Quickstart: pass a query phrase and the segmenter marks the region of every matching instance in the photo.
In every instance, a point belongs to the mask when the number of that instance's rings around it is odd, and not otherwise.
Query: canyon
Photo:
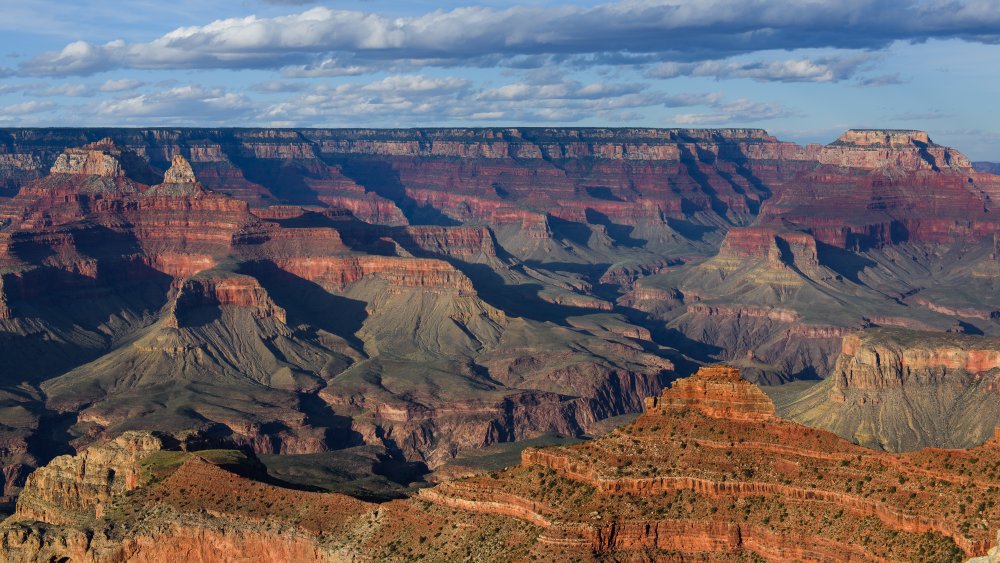
[[[827,145],[796,145],[757,129],[521,128],[465,129],[53,129],[0,129],[0,413],[1,501],[20,512],[3,540],[27,553],[73,545],[73,559],[155,558],[165,537],[184,538],[203,549],[273,550],[275,560],[358,557],[365,522],[381,522],[416,554],[421,546],[389,520],[417,505],[443,527],[470,511],[488,521],[495,555],[538,537],[539,555],[670,553],[698,544],[698,552],[740,557],[823,559],[872,518],[882,521],[856,558],[918,557],[911,549],[957,549],[968,556],[986,553],[988,534],[913,519],[895,497],[867,505],[845,490],[814,493],[784,477],[746,488],[737,477],[686,473],[649,480],[577,460],[575,452],[628,437],[642,442],[653,425],[697,434],[677,411],[735,425],[750,434],[762,423],[775,432],[765,450],[790,457],[763,472],[851,472],[807,463],[862,457],[858,475],[890,466],[923,475],[927,447],[988,451],[1000,418],[1000,221],[997,217],[1000,177],[921,131],[851,129]],[[174,452],[205,451],[208,443],[239,454],[250,471],[188,455],[169,479],[243,479],[284,490],[255,460],[277,463],[289,475],[306,476],[315,460],[346,465],[322,477],[365,483],[358,497],[302,500],[314,509],[359,514],[350,540],[316,544],[314,531],[302,529],[278,543],[270,523],[205,523],[201,517],[149,521],[121,536],[92,527],[148,483],[139,469],[151,449]],[[608,423],[645,411],[636,424],[578,446],[524,450],[524,465],[499,479],[507,489],[489,489],[493,477],[473,477],[475,494],[451,479],[405,501],[385,502],[384,494],[412,496],[409,486],[436,479],[473,452],[558,437],[584,440],[606,432]],[[665,492],[696,516],[639,520],[607,516],[583,498],[550,495],[551,505],[526,505],[522,494],[543,499],[537,470],[561,489],[644,498]],[[804,517],[819,497],[851,513],[841,534],[773,525],[787,511],[762,498],[795,499],[788,523]],[[75,456],[107,455],[115,484],[61,480]],[[85,520],[91,532],[60,537],[28,521],[71,527]],[[719,361],[733,366],[764,392],[729,372],[684,377]],[[571,520],[565,506],[598,514],[601,525]],[[672,456],[681,441],[716,447],[675,436],[656,447]],[[945,494],[927,509],[956,518]],[[440,532],[460,550],[469,549],[458,531]],[[72,490],[89,496],[85,502],[60,498]],[[53,515],[87,507],[64,523]],[[169,553],[187,557],[179,539]],[[730,508],[728,499],[756,499]]]
[[[9,561],[68,558],[81,561],[153,560],[167,555],[216,561],[234,560],[248,548],[262,561],[315,561],[443,558],[537,560],[644,560],[959,561],[971,555],[987,557],[997,531],[986,524],[997,521],[996,487],[1000,486],[1000,431],[983,445],[967,450],[926,449],[906,454],[879,453],[850,443],[829,433],[778,418],[768,397],[729,366],[709,366],[646,401],[646,410],[635,422],[594,440],[575,445],[524,449],[521,464],[499,471],[442,483],[408,498],[373,505],[342,494],[302,491],[271,479],[250,452],[228,449],[198,449],[197,440],[182,441],[160,434],[133,431],[75,456],[61,456],[31,476],[13,514],[0,527],[0,551]]]

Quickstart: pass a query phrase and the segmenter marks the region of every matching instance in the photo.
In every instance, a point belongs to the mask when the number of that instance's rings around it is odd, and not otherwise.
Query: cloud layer
[[[245,68],[292,68],[291,73],[322,75],[361,73],[373,63],[405,65],[524,64],[526,57],[565,58],[582,57],[606,62],[711,61],[763,50],[820,48],[877,49],[897,40],[922,41],[933,38],[954,38],[995,44],[1000,38],[1000,0],[949,1],[945,0],[700,0],[624,0],[588,8],[572,6],[494,8],[473,6],[409,17],[390,17],[370,12],[334,10],[322,6],[285,16],[263,18],[252,16],[217,20],[201,26],[180,27],[145,44],[114,40],[100,45],[78,40],[57,51],[42,53],[20,64],[20,72],[40,76],[85,75],[114,69]],[[759,75],[798,76],[811,73],[836,80],[838,64],[810,70],[808,61],[788,61],[786,68],[759,69]],[[724,66],[720,72],[741,72]]]

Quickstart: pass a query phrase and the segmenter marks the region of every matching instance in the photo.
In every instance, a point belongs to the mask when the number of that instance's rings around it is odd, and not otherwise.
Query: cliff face
[[[172,135],[106,140],[63,152],[53,174],[26,185],[3,206],[0,315],[15,338],[0,344],[15,361],[35,368],[47,399],[29,399],[33,409],[74,420],[75,439],[44,446],[58,451],[110,438],[130,428],[180,431],[189,428],[228,433],[234,441],[261,453],[314,453],[361,443],[389,445],[406,458],[435,465],[447,461],[463,449],[528,438],[543,432],[578,435],[600,419],[640,409],[642,397],[658,392],[672,364],[629,342],[644,330],[622,321],[616,331],[569,327],[559,339],[536,338],[546,331],[541,325],[516,320],[509,343],[503,336],[512,325],[504,311],[483,300],[469,275],[497,272],[501,285],[527,285],[528,278],[510,256],[499,256],[493,232],[486,226],[374,224],[361,221],[347,209],[296,205],[255,206],[211,188],[218,177],[197,172],[206,163],[242,162],[248,175],[267,183],[297,174],[322,198],[345,189],[350,197],[383,202],[344,176],[339,166],[321,163],[313,146],[295,135],[248,133],[238,151],[230,147],[156,145]],[[26,470],[48,455],[39,447],[38,458],[14,448],[0,462],[9,474],[9,494],[16,494]],[[557,359],[535,365],[545,376],[529,378],[508,366],[545,349]],[[32,352],[47,345],[17,346],[18,339],[60,344],[50,366]],[[545,283],[560,288],[555,300],[588,285],[549,277]],[[488,375],[493,366],[505,372],[503,384]],[[573,396],[553,392],[559,379]],[[154,171],[164,161],[170,165],[161,176]],[[26,440],[12,433],[12,444]]]
[[[996,182],[991,175],[976,172],[967,158],[956,150],[934,144],[925,132],[917,131],[874,130],[851,130],[820,150],[816,156],[819,166],[799,182],[785,184],[761,213],[768,221],[782,221],[801,227],[824,243],[843,248],[870,248],[908,242],[940,243],[960,239],[981,240],[994,229],[988,210],[991,206],[989,193]]]
[[[369,504],[342,495],[311,493],[275,487],[237,475],[255,470],[256,461],[235,450],[180,451],[172,437],[131,431],[108,443],[92,447],[77,456],[62,456],[33,474],[19,500],[16,512],[6,521],[0,536],[0,552],[6,561],[36,561],[42,559],[105,562],[132,561],[161,561],[166,557],[204,561],[236,561],[252,552],[259,561],[330,561],[356,558],[358,553],[324,541],[319,534],[342,534],[368,515]],[[240,494],[242,502],[234,506],[231,499]],[[289,505],[266,510],[280,501]],[[271,525],[279,519],[285,527]]]
[[[996,400],[1000,385],[1000,343],[995,339],[953,335],[932,334],[896,329],[879,329],[844,335],[841,354],[830,377],[782,407],[782,414],[798,421],[833,431],[844,437],[866,446],[893,451],[906,451],[928,446],[941,447],[967,447],[981,443],[993,435],[993,429],[1000,424],[1000,410]]]
[[[34,520],[60,525],[71,525],[90,518],[101,517],[109,507],[114,497],[136,488],[140,483],[140,473],[139,462],[151,452],[163,449],[163,443],[157,436],[141,433],[125,433],[100,448],[89,449],[78,456],[60,456],[30,475],[23,491],[19,497],[14,519]]]

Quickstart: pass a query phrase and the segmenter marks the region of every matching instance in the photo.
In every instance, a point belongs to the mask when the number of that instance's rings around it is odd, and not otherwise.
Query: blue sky
[[[781,138],[801,142],[829,142],[850,126],[926,129],[937,142],[955,146],[975,159],[1000,160],[1000,112],[995,110],[1000,89],[1000,0],[623,0],[618,2],[384,1],[233,0],[207,1],[0,0],[0,126],[474,126],[531,125],[687,127],[763,127]]]

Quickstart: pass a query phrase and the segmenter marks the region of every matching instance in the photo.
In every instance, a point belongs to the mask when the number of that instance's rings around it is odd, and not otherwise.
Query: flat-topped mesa
[[[818,157],[820,163],[842,166],[851,168],[874,169],[892,167],[904,170],[922,170],[961,169],[968,172],[973,172],[971,162],[965,155],[951,148],[938,145],[931,140],[926,132],[913,130],[869,129],[853,129],[844,133],[835,141],[821,148]]]
[[[120,146],[110,138],[105,139],[76,148],[67,148],[57,158],[50,170],[50,174],[82,175],[109,178],[127,178],[147,185],[155,182],[155,177],[146,160],[131,149]]]
[[[847,145],[873,147],[918,147],[937,146],[930,139],[927,133],[923,131],[913,130],[871,129],[851,129],[842,134],[833,144],[838,145]]]
[[[122,150],[110,139],[104,139],[98,142],[86,145],[80,148],[74,148],[66,149],[56,160],[50,170],[51,174],[68,174],[93,175],[107,177],[117,177],[126,175],[118,157]]]
[[[762,129],[659,129],[637,128],[510,128],[501,129],[344,130],[328,131],[319,130],[302,133],[317,143],[322,153],[401,157],[448,157],[494,159],[566,159],[591,158],[603,160],[677,161],[682,157],[678,146],[694,143],[705,146],[774,144],[778,141]]]
[[[996,398],[1000,390],[1000,339],[994,337],[893,328],[870,328],[843,336],[842,350],[827,378],[781,410],[781,415],[801,423],[828,430],[864,446],[891,451],[910,451],[925,447],[964,448],[978,445],[992,438],[992,446],[1000,449],[1000,437],[995,430],[1000,424],[1000,407]]]
[[[814,237],[806,233],[791,231],[783,231],[770,227],[754,226],[756,227],[734,227],[729,230],[720,248],[718,258],[742,264],[749,258],[765,259],[774,266],[817,267],[819,263],[816,241]]]
[[[664,390],[659,397],[650,397],[645,400],[647,414],[672,415],[684,410],[695,409],[710,417],[742,421],[760,421],[769,419],[774,415],[775,409],[772,400],[755,385],[742,378],[738,369],[727,366],[702,367],[694,376],[675,381],[669,389]]]
[[[922,332],[902,329],[882,328],[845,335],[842,341],[842,350],[832,377],[835,384],[835,393],[847,388],[852,390],[898,388],[926,383],[940,383],[951,372],[964,372],[975,375],[984,374],[1000,368],[1000,339],[951,333]]]

